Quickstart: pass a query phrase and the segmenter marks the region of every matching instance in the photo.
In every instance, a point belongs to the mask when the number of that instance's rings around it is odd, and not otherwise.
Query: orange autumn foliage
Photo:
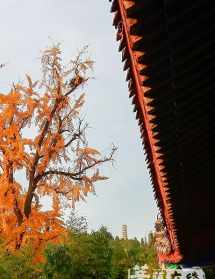
[[[80,111],[84,103],[85,95],[80,93],[80,89],[88,82],[88,72],[92,66],[92,61],[83,57],[85,52],[81,51],[75,60],[71,60],[67,67],[62,64],[60,47],[56,46],[44,51],[41,61],[43,73],[42,82],[33,82],[30,76],[26,75],[26,84],[14,84],[9,94],[0,94],[0,226],[0,238],[5,240],[6,249],[15,250],[26,244],[31,244],[38,253],[48,241],[58,242],[65,232],[62,216],[65,202],[73,207],[75,202],[86,197],[88,193],[94,192],[94,183],[107,178],[100,175],[99,166],[104,163],[112,160],[115,150],[114,146],[108,156],[104,157],[95,149],[88,146],[85,134],[87,126],[80,117]],[[44,210],[40,199],[47,195],[52,201],[50,210]],[[20,170],[24,171],[26,176],[22,183],[17,181],[17,174]]]

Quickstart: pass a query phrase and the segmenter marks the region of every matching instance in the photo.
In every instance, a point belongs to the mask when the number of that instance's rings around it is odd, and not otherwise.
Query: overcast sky
[[[125,81],[125,75],[122,70],[121,56],[118,52],[118,45],[115,40],[115,31],[112,26],[112,16],[110,12],[110,4],[108,0],[18,0],[8,0],[0,2],[0,33],[1,37],[0,50],[0,63],[7,62],[7,67],[0,72],[0,91],[8,89],[12,81],[23,81],[25,73],[31,74],[36,80],[39,76],[39,57],[42,50],[53,42],[62,42],[64,57],[68,59],[75,55],[82,46],[88,44],[91,57],[96,62],[94,74],[95,78],[86,89],[87,97],[87,103],[84,110],[91,127],[89,131],[89,143],[104,152],[108,152],[112,142],[119,147],[115,167],[108,166],[104,168],[104,175],[110,176],[110,180],[97,184],[96,190],[97,196],[88,197],[87,203],[81,203],[76,206],[79,214],[87,217],[90,229],[96,229],[103,224],[115,235],[120,235],[122,224],[127,224],[129,237],[137,236],[139,238],[146,235],[152,229],[157,211],[154,200],[140,140],[140,135],[131,103],[128,97],[127,85]]]

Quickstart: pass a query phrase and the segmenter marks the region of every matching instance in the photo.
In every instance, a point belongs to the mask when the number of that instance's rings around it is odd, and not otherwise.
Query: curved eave
[[[152,89],[147,82],[149,78],[147,75],[147,62],[144,62],[144,51],[138,51],[138,42],[144,38],[131,34],[131,30],[138,24],[138,19],[127,17],[127,10],[130,8],[135,7],[135,1],[119,0],[113,0],[111,11],[114,13],[114,17],[113,24],[118,31],[117,38],[119,41],[119,49],[122,53],[122,60],[124,63],[124,70],[127,70],[127,76],[128,86],[133,105],[134,105],[134,112],[136,112],[136,118],[140,127],[141,136],[143,141],[143,146],[145,147],[147,164],[149,169],[155,196],[169,234],[172,250],[171,254],[167,255],[160,255],[160,259],[164,262],[178,262],[182,260],[182,257],[178,240],[176,227],[174,222],[172,205],[170,201],[168,176],[167,175],[163,159],[164,154],[159,144],[159,133],[157,130],[156,116],[153,112],[153,103],[154,99],[151,96]]]

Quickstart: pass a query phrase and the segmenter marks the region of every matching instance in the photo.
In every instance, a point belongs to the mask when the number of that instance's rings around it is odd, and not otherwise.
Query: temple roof
[[[115,0],[112,4],[112,11],[114,15],[113,23],[117,30],[117,38],[119,42],[119,49],[122,53],[122,58],[127,75],[128,86],[140,128],[155,195],[165,224],[167,228],[173,251],[168,255],[159,255],[163,261],[197,264],[215,261],[215,189],[213,173],[215,165],[215,150],[213,141],[215,137],[215,102],[213,97],[215,84],[215,9],[212,0],[199,0],[193,1],[177,0]]]

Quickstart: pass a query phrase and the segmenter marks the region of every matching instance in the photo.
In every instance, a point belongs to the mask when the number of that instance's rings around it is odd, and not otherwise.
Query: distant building
[[[122,225],[122,239],[127,240],[128,238],[127,225]]]

